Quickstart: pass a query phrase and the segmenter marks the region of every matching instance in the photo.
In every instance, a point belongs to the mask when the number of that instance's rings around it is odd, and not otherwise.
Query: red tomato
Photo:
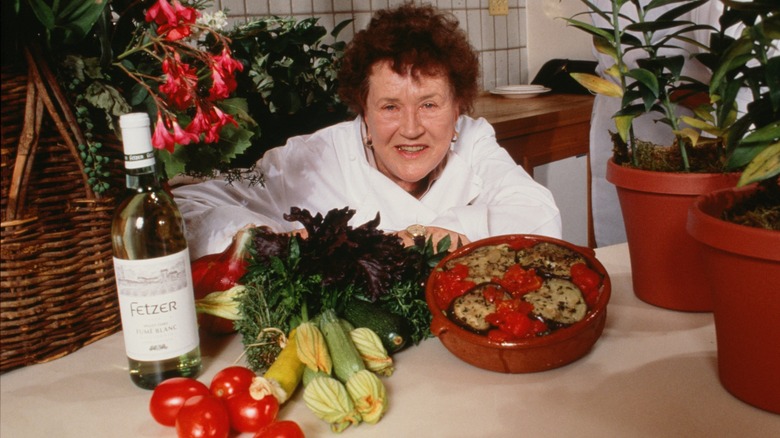
[[[571,280],[582,292],[588,306],[591,308],[595,306],[598,296],[598,288],[600,287],[602,279],[600,275],[582,263],[577,263],[571,266]]]
[[[520,297],[526,293],[532,291],[539,289],[542,285],[542,279],[536,274],[534,269],[524,270],[521,265],[516,264],[509,267],[502,278],[495,278],[492,280],[498,283],[516,297]]]
[[[260,430],[253,438],[305,438],[305,435],[299,425],[293,421],[287,420],[283,420],[274,422]]]
[[[473,281],[465,280],[469,272],[468,266],[461,264],[456,264],[452,269],[445,271],[438,271],[434,274],[435,280],[434,296],[439,307],[443,309],[448,308],[452,300],[462,295],[476,285]]]
[[[225,398],[234,394],[247,391],[256,375],[253,371],[248,368],[241,366],[231,366],[221,370],[213,377],[209,388],[212,394],[218,397]]]
[[[224,400],[225,402],[230,420],[230,424],[233,429],[238,432],[256,432],[272,423],[275,420],[279,410],[279,404],[276,398],[271,395],[267,395],[260,400],[254,399],[248,391],[244,391],[230,396]]]
[[[159,423],[166,426],[174,426],[176,421],[176,416],[186,400],[193,396],[200,395],[209,395],[209,388],[204,384],[192,378],[180,377],[175,377],[163,381],[155,388],[150,400],[149,409],[154,419]]]
[[[211,395],[199,395],[190,398],[185,402],[176,418],[176,429],[178,438],[227,438],[230,431],[229,417],[223,401],[218,397]]]
[[[583,263],[577,263],[571,266],[571,277],[573,282],[580,288],[598,288],[601,282],[601,278],[599,274],[592,270]]]

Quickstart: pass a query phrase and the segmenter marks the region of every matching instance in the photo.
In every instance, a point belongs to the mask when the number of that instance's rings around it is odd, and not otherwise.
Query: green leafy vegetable
[[[379,217],[355,228],[347,224],[356,212],[347,208],[330,210],[324,217],[320,214],[313,216],[307,211],[293,207],[285,219],[300,222],[307,229],[308,237],[304,239],[299,236],[273,233],[262,227],[253,231],[254,237],[250,251],[252,258],[247,268],[247,273],[241,281],[246,287],[239,303],[242,319],[236,322],[236,327],[243,337],[249,365],[256,370],[268,367],[281,349],[277,341],[281,333],[285,333],[320,314],[323,309],[331,308],[340,313],[348,301],[355,297],[374,302],[390,311],[408,319],[413,330],[412,339],[415,344],[430,335],[429,327],[431,318],[424,296],[424,284],[430,271],[447,252],[450,242],[448,238],[442,239],[434,253],[432,241],[421,247],[405,248],[397,236],[385,233],[378,229]]]

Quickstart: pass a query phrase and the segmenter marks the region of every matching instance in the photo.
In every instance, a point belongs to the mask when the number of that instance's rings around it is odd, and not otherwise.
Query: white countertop
[[[597,249],[597,256],[610,273],[613,289],[605,331],[593,350],[580,360],[561,368],[534,374],[501,374],[475,368],[454,357],[434,337],[396,355],[396,373],[386,380],[390,405],[386,416],[376,425],[361,424],[340,434],[345,437],[586,437],[757,437],[780,436],[780,416],[744,404],[725,391],[717,379],[715,334],[711,313],[683,313],[656,308],[637,299],[632,292],[626,244]],[[158,425],[149,415],[147,406],[151,392],[135,387],[129,379],[121,334],[115,334],[56,361],[11,371],[0,376],[0,438],[31,437],[176,437],[175,430]],[[233,363],[242,350],[239,335],[203,343],[204,371],[200,379],[207,383],[217,371]],[[335,435],[304,406],[300,391],[283,407],[279,417],[298,421],[309,438]]]

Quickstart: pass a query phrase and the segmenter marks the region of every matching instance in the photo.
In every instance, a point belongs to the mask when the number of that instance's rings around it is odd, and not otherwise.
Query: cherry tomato
[[[256,376],[254,372],[248,368],[240,366],[231,366],[221,370],[215,374],[210,384],[210,390],[212,394],[218,397],[225,398],[237,393],[248,391],[254,377]]]
[[[260,400],[254,399],[248,391],[237,393],[226,398],[225,402],[230,420],[230,424],[233,429],[238,432],[256,432],[270,424],[275,420],[279,410],[279,404],[276,398],[271,395],[267,395]]]
[[[227,438],[230,431],[229,417],[225,406],[222,400],[215,396],[209,394],[191,397],[185,402],[176,418],[176,429],[178,438]]]
[[[287,420],[280,421],[276,421],[265,427],[255,434],[253,438],[305,438],[305,435],[299,425],[293,421]]]
[[[151,397],[149,407],[151,413],[154,419],[159,423],[165,426],[174,426],[176,421],[176,416],[186,400],[193,396],[200,395],[209,395],[209,390],[207,386],[201,382],[191,378],[181,377],[175,377],[163,381],[156,387]]]

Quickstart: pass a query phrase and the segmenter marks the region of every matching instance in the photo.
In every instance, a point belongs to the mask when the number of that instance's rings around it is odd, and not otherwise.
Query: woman
[[[192,257],[222,251],[238,228],[250,223],[269,226],[276,232],[292,232],[301,227],[282,218],[293,206],[324,214],[332,209],[347,207],[356,210],[351,225],[360,225],[380,215],[380,229],[397,233],[406,245],[413,241],[412,233],[422,233],[436,241],[446,235],[463,243],[493,235],[513,233],[530,233],[561,237],[560,214],[549,191],[530,178],[496,142],[494,130],[485,120],[466,116],[478,91],[479,59],[455,19],[428,6],[403,5],[396,9],[379,11],[366,29],[357,34],[347,48],[339,76],[340,96],[358,116],[352,121],[340,123],[309,135],[290,138],[285,146],[269,150],[257,164],[264,177],[265,187],[211,181],[174,190],[174,194],[187,222]]]

